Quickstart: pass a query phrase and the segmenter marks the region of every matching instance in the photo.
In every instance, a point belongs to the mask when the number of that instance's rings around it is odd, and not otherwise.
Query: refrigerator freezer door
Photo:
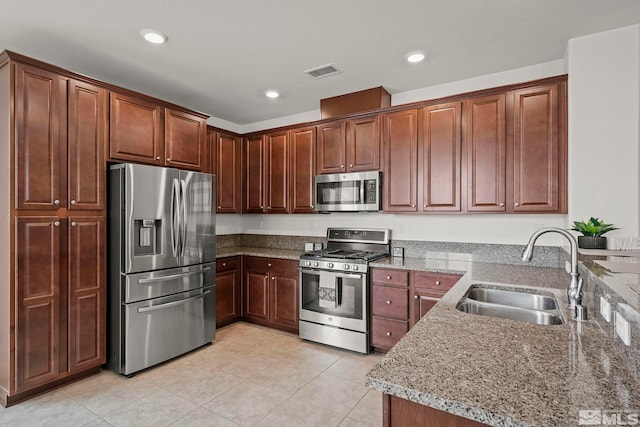
[[[188,265],[211,262],[215,261],[215,184],[215,176],[196,172],[180,171],[181,189],[182,187],[181,198],[182,203],[181,210],[181,248],[180,265]]]

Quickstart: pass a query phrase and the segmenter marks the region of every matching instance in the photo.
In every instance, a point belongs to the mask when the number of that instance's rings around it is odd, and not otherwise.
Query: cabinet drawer
[[[379,316],[404,320],[408,318],[408,288],[397,288],[385,286],[373,285],[372,288],[372,314],[375,316]]]
[[[216,260],[216,272],[228,271],[237,269],[239,262],[238,257],[234,256],[235,257],[220,258]]]
[[[388,349],[392,347],[405,335],[409,328],[408,321],[395,320],[382,318],[374,316],[372,318],[371,332],[372,336],[372,346],[375,347],[384,348]]]
[[[298,275],[298,261],[294,260],[249,256],[251,257],[245,257],[245,268],[252,271],[265,272],[277,274],[281,274]]]
[[[372,270],[372,283],[381,284],[407,286],[408,284],[408,271],[403,270],[391,269],[384,269],[376,268]]]
[[[445,292],[451,288],[461,277],[461,275],[444,273],[416,272],[414,272],[413,281],[413,286],[416,288],[421,288],[432,289]]]

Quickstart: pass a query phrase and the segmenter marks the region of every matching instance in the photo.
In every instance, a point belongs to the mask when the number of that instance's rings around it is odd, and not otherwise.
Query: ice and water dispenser
[[[158,219],[138,219],[134,221],[135,227],[134,234],[135,238],[134,247],[134,255],[137,256],[161,254],[161,247],[160,236],[162,224],[162,220]]]

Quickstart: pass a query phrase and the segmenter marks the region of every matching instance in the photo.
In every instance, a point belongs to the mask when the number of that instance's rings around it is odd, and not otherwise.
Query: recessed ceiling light
[[[413,51],[415,52],[411,52],[404,56],[409,63],[418,63],[424,60],[425,59],[425,55],[423,52],[419,51]]]
[[[265,91],[265,96],[272,99],[277,98],[280,96],[279,92],[275,90],[269,90]]]
[[[161,44],[166,42],[168,38],[166,35],[156,30],[150,29],[144,29],[139,32],[143,38],[150,43],[155,44]]]

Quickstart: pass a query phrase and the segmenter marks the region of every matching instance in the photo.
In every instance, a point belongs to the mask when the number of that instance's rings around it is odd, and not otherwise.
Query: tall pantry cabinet
[[[105,147],[107,132],[107,90],[22,60],[5,52],[0,57],[0,403],[6,406],[63,383],[96,372],[105,361],[105,191]]]

